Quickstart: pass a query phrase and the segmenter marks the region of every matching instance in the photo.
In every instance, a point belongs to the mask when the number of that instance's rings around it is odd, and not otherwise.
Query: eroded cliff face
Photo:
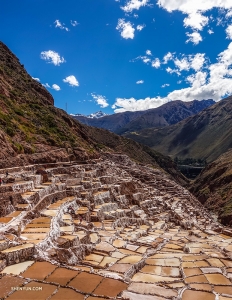
[[[232,230],[217,223],[193,195],[170,179],[160,170],[139,165],[132,161],[125,155],[108,153],[101,158],[84,164],[72,163],[59,163],[47,165],[31,165],[2,170],[0,176],[4,178],[4,182],[0,187],[0,193],[3,198],[0,220],[0,298],[22,299],[26,296],[33,298],[34,291],[29,287],[43,287],[40,291],[40,299],[94,299],[98,297],[102,299],[152,300],[179,299],[209,299],[224,298],[223,295],[232,295],[231,285],[232,265]],[[10,286],[24,287],[20,290],[12,290]],[[6,171],[10,174],[5,178]]]
[[[212,163],[208,165],[191,185],[190,190],[201,202],[204,206],[217,214],[219,219],[223,224],[232,226],[232,203],[231,199],[232,195],[232,168],[231,170],[232,162],[232,150],[229,150]]]

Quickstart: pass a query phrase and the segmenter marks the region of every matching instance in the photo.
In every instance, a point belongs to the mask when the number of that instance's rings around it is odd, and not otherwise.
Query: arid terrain
[[[171,159],[141,144],[103,129],[86,126],[73,119],[65,112],[55,107],[53,98],[45,88],[30,77],[18,60],[4,44],[0,43],[1,56],[0,71],[0,137],[2,150],[0,156],[0,202],[0,299],[30,299],[70,299],[93,300],[114,299],[137,300],[196,300],[223,300],[232,299],[232,229],[219,223],[215,215],[204,207],[201,202],[211,208],[207,197],[208,187],[214,168],[220,168],[226,162],[227,158],[209,166],[205,173],[205,186],[196,180],[193,191],[196,195],[199,189],[199,201],[186,188],[190,183],[178,170],[175,164]],[[229,224],[231,206],[227,206],[227,220],[223,224]],[[228,198],[220,204],[228,205]]]

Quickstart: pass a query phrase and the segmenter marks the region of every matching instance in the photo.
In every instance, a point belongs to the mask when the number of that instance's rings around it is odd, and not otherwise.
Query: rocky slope
[[[213,211],[218,215],[219,219],[223,224],[227,224],[232,225],[232,148],[224,154],[219,157],[219,158],[208,165],[191,185],[190,190],[201,202],[204,206]]]
[[[132,132],[153,127],[158,128],[165,127],[179,122],[184,119],[185,119],[214,104],[215,102],[212,100],[205,100],[199,101],[195,100],[190,102],[185,102],[177,100],[165,104],[157,108],[144,111],[132,112],[127,112],[119,113],[103,117],[99,119],[91,119],[87,117],[81,116],[74,116],[74,118],[85,124],[96,127],[110,130],[118,134],[122,134],[126,132]]]
[[[176,175],[179,180],[183,181],[184,177],[176,170],[174,165],[171,160],[147,148],[147,149],[135,142],[122,137],[120,138],[110,132],[86,126],[80,123],[64,112],[53,105],[54,101],[50,93],[39,83],[31,78],[14,54],[2,43],[0,43],[0,104],[1,108],[0,115],[0,138],[1,142],[0,163],[0,168],[22,165],[29,163],[40,163],[75,160],[80,161],[93,158],[98,158],[102,152],[116,151],[120,148],[126,153],[134,159],[144,164],[150,164],[157,167],[162,165],[167,170]],[[117,143],[108,142],[117,139]]]
[[[232,126],[232,97],[229,97],[207,108],[195,115],[174,125],[160,129],[154,129],[142,130],[135,133],[125,134],[125,136],[133,139],[141,143],[145,144],[162,153],[169,156],[174,157],[186,158],[205,159],[209,162],[213,161],[232,147],[232,134],[231,130]]]

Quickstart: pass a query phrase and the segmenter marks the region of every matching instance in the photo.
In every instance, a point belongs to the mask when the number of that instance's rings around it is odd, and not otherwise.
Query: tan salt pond
[[[72,270],[69,270],[65,268],[57,268],[52,274],[47,277],[45,281],[50,282],[52,282],[57,283],[61,285],[65,285],[80,272]]]
[[[47,217],[41,217],[34,219],[30,224],[45,223],[49,223],[50,225],[51,221],[51,218]]]
[[[137,253],[135,252],[127,249],[123,249],[119,248],[118,250],[122,253],[128,255],[132,254],[132,255]]]
[[[0,219],[0,223],[7,223],[13,219],[12,217],[1,217]]]
[[[218,268],[223,267],[225,266],[222,262],[222,261],[216,258],[211,258],[207,259],[207,263],[208,261],[209,263],[212,267],[220,267]]]
[[[98,244],[95,246],[95,248],[96,250],[106,252],[110,252],[115,251],[115,248],[113,246],[106,242],[102,242]]]
[[[231,285],[231,281],[224,276],[220,274],[205,274],[206,277],[210,284],[219,285]]]
[[[232,261],[230,260],[231,261],[227,260],[222,260],[222,261],[226,267],[232,267]]]
[[[63,226],[59,228],[61,229],[60,230],[63,232],[72,232],[73,230],[73,226]]]
[[[57,212],[57,211],[58,210],[45,210],[40,213],[47,216],[55,217],[53,216],[56,216]]]
[[[57,266],[47,262],[36,262],[31,266],[23,273],[20,275],[26,278],[30,278],[39,280],[43,280],[57,268]]]
[[[211,285],[207,284],[192,284],[188,285],[193,289],[200,290],[208,291],[212,291],[212,289]]]
[[[142,260],[142,257],[140,256],[135,255],[132,255],[128,256],[120,260],[119,263],[125,263],[134,264]]]
[[[198,267],[206,267],[210,265],[205,261],[195,261],[195,265]]]
[[[94,291],[94,294],[99,295],[110,297],[115,297],[119,294],[124,290],[127,289],[127,284],[118,280],[116,280],[108,278],[104,278],[102,282],[97,287]]]
[[[155,283],[158,282],[169,282],[176,281],[177,279],[172,277],[168,277],[155,275],[143,273],[138,272],[138,273],[133,276],[132,281],[135,282]]]
[[[113,246],[119,248],[120,248],[124,246],[125,245],[125,241],[117,239],[115,241],[114,239]]]
[[[21,263],[20,263],[9,266],[8,266],[1,271],[1,273],[11,274],[16,275],[18,275],[23,272],[30,266],[35,262],[33,261],[26,261]]]
[[[188,283],[208,283],[207,279],[206,278],[204,275],[200,275],[198,276],[192,276],[185,279],[185,282]]]
[[[178,277],[180,277],[180,273],[179,268],[171,267],[162,267],[162,276]]]
[[[186,277],[198,275],[202,275],[202,271],[198,268],[184,268],[184,273]]]
[[[143,267],[140,271],[143,273],[148,273],[152,274],[161,275],[162,267],[158,266],[151,266],[147,265]]]
[[[99,263],[102,261],[103,257],[103,256],[98,255],[94,254],[91,254],[87,256],[86,255],[85,260],[95,261]]]
[[[182,300],[195,300],[199,299],[200,300],[200,299],[205,300],[215,300],[215,295],[211,293],[205,292],[195,291],[189,290],[185,290],[182,296]]]
[[[147,251],[148,247],[142,246],[140,248],[135,251],[142,254],[143,254]]]
[[[77,292],[76,292],[70,288],[64,288],[60,287],[58,290],[57,294],[56,292],[51,298],[48,299],[55,300],[67,299],[72,300],[84,300],[84,295]],[[96,297],[95,299],[97,300]]]
[[[0,252],[4,253],[8,253],[18,251],[23,249],[32,248],[34,247],[34,244],[30,243],[26,244],[24,244],[22,245],[16,246],[6,249]]]
[[[50,228],[40,227],[36,227],[32,228],[26,228],[21,232],[24,233],[48,233],[50,230]]]
[[[21,214],[21,211],[15,211],[11,213],[6,216],[7,217],[12,217],[10,218],[16,217]]]
[[[131,264],[115,264],[109,268],[109,270],[121,273],[125,273],[126,272],[131,268]]]
[[[50,223],[37,223],[35,224],[29,223],[25,228],[24,230],[30,228],[39,228],[37,227],[42,228],[50,228]]]
[[[106,267],[107,263],[108,264],[116,263],[118,260],[118,259],[111,257],[104,257],[100,264],[98,265],[101,267]]]
[[[91,243],[96,243],[98,240],[99,239],[97,233],[91,233],[90,236]]]
[[[134,282],[132,283],[131,283],[127,290],[135,293],[138,293],[146,295],[146,294],[153,295],[158,295],[164,297],[168,297],[168,298],[177,296],[177,292],[174,290],[166,288],[153,284],[145,283],[141,283]]]
[[[180,261],[179,260],[175,258],[171,259],[172,258],[162,259],[152,259],[148,258],[150,259],[146,259],[146,264],[152,265],[169,266],[178,266],[180,265]]]
[[[21,234],[21,237],[25,238],[29,240],[42,240],[46,238],[47,234],[45,233],[23,233],[25,234]]]
[[[117,251],[116,251],[112,253],[111,252],[111,256],[117,258],[122,258],[126,256],[126,255],[121,253]]]

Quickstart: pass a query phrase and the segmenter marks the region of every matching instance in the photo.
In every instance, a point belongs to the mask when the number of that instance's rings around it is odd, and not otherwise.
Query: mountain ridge
[[[131,138],[150,147],[160,152],[173,158],[177,157],[184,158],[206,159],[210,162],[218,158],[222,154],[232,147],[232,133],[229,131],[232,126],[232,96],[230,96],[205,109],[197,114],[186,119],[176,124],[160,129],[152,129],[142,130],[134,134],[125,134],[124,136]]]
[[[87,125],[96,127],[101,128],[107,129],[120,135],[126,132],[132,132],[138,130],[154,127],[158,128],[168,126],[176,123],[192,115],[197,113],[203,109],[216,103],[211,99],[206,100],[194,100],[189,102],[185,102],[180,100],[171,101],[157,108],[148,109],[148,110],[132,112],[130,111],[104,116],[98,119],[91,119],[87,117],[81,116],[73,116],[74,118]]]

